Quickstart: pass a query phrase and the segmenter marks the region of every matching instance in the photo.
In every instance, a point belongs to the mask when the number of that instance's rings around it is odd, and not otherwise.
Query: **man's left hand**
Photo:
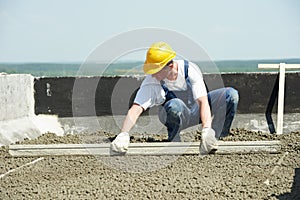
[[[201,134],[202,141],[200,145],[200,155],[205,155],[209,154],[212,150],[216,150],[218,146],[217,145],[217,139],[215,137],[215,131],[211,128],[203,128],[202,131],[202,136]]]

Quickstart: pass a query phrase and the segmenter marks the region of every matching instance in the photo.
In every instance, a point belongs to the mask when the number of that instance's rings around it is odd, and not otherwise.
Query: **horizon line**
[[[85,62],[79,61],[0,61],[0,64],[80,64]],[[299,58],[260,58],[242,59],[224,59],[206,60],[191,60],[194,62],[205,62],[209,61],[218,62],[237,61],[259,61],[286,60],[300,60],[300,56]],[[136,62],[144,62],[144,60],[138,60],[130,59],[128,60],[121,60],[114,63]],[[100,61],[94,60],[96,61],[91,61],[88,63],[94,63],[92,64],[99,63],[108,63],[112,61]]]

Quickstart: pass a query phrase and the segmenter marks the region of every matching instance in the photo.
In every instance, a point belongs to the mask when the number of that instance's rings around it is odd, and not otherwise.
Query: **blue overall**
[[[180,141],[180,131],[184,129],[201,123],[199,108],[198,103],[196,103],[193,97],[192,88],[188,74],[188,70],[189,66],[188,61],[184,60],[184,66],[185,78],[187,86],[187,91],[169,91],[164,81],[161,81],[161,85],[164,90],[166,94],[166,99],[164,103],[161,107],[159,111],[159,119],[167,128],[169,141],[178,142]],[[216,138],[228,136],[232,122],[236,112],[239,99],[238,92],[234,89],[230,87],[226,87],[211,91],[207,94],[210,107],[212,115],[213,115],[212,126],[216,133]]]

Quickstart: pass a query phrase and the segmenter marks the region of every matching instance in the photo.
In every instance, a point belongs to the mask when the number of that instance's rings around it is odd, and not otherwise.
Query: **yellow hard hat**
[[[176,52],[166,43],[164,42],[157,42],[153,44],[152,44],[150,48],[148,49],[145,63],[144,64],[143,69],[146,74],[154,74],[158,72],[170,61],[176,56]]]

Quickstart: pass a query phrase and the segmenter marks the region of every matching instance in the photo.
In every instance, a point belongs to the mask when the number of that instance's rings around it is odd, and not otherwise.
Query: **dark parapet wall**
[[[236,88],[239,92],[240,97],[240,101],[238,107],[239,113],[263,113],[265,112],[273,89],[275,84],[278,73],[248,73],[246,74],[241,73],[237,74],[227,74],[221,75],[225,86],[230,86]],[[300,100],[300,89],[299,91],[300,83],[300,73],[287,73],[285,80],[285,102],[284,111],[287,113],[299,113],[300,111],[299,98]],[[273,108],[273,112],[277,112],[277,99]]]
[[[61,117],[80,116],[96,116],[113,115],[126,115],[130,102],[134,95],[135,90],[138,88],[142,81],[142,78],[132,77],[60,77],[56,78],[36,78],[34,83],[35,95],[35,114],[56,114]],[[278,73],[234,73],[232,74],[222,74],[221,76],[225,87],[234,87],[239,91],[240,99],[238,109],[238,113],[264,113],[266,109]],[[300,73],[286,73],[285,108],[285,113],[300,113],[299,103],[300,95],[299,89],[300,85]],[[208,86],[213,85],[216,80],[218,75],[209,74],[205,74],[204,78]],[[277,105],[275,104],[273,112],[277,111]],[[213,87],[208,89],[215,89]]]
[[[35,91],[35,114],[55,114],[60,117],[81,116],[99,116],[115,114],[122,115],[126,114],[129,107],[128,95],[132,95],[139,86],[142,80],[132,77],[80,77],[59,77],[55,78],[39,78],[35,79],[34,87]],[[126,94],[126,88],[130,88],[134,90],[130,94]],[[116,88],[118,88],[118,94],[116,94]]]
[[[75,78],[71,77],[64,78],[41,78],[35,79],[34,85],[35,95],[34,93],[35,103],[35,114],[57,114],[60,116],[72,116],[72,92]]]

